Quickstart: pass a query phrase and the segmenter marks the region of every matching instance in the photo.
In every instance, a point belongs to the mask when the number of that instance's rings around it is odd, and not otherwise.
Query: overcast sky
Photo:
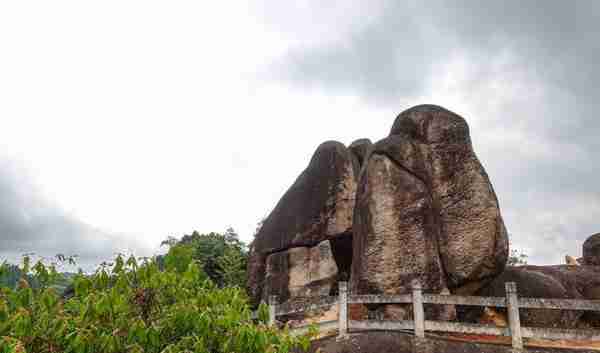
[[[265,216],[307,164],[317,145],[330,138],[348,144],[358,138],[381,139],[387,135],[397,113],[419,103],[439,104],[463,116],[470,125],[474,148],[493,182],[513,245],[529,254],[532,264],[562,263],[565,254],[580,256],[582,241],[600,229],[599,147],[600,113],[600,1],[349,1],[259,1],[247,4],[240,1],[72,1],[0,1],[0,260],[31,251],[44,255],[76,252],[87,265],[110,258],[114,252],[126,250],[145,256],[156,252],[162,239],[192,232],[222,231],[231,225],[249,242],[258,221]]]

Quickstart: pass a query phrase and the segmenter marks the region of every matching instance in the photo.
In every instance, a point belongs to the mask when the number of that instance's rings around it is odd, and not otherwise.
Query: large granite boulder
[[[433,203],[426,185],[400,165],[385,155],[376,153],[371,154],[362,172],[358,189],[354,228],[355,235],[353,245],[352,291],[361,294],[396,294],[408,292],[413,279],[419,279],[425,288],[437,292],[446,288],[446,281],[442,268],[437,244],[438,230],[435,226]]]
[[[255,303],[269,295],[278,295],[282,301],[291,296],[327,292],[340,275],[348,276],[351,260],[352,230],[356,188],[356,177],[359,168],[358,161],[351,151],[339,142],[330,141],[319,145],[308,166],[284,195],[264,222],[251,246],[248,275],[248,290]],[[316,253],[323,260],[321,265],[316,265],[315,259]]]
[[[600,233],[591,236],[584,242],[583,247],[583,264],[588,265],[596,266],[600,266]]]
[[[496,196],[488,177],[473,150],[466,121],[461,117],[439,106],[421,105],[402,112],[397,118],[388,137],[371,146],[360,175],[354,220],[352,288],[359,293],[403,293],[410,289],[411,280],[415,278],[420,280],[426,292],[440,292],[448,286],[454,293],[472,294],[504,270],[508,254],[508,239]]]

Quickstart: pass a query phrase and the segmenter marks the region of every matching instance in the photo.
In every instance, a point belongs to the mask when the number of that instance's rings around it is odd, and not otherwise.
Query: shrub
[[[106,353],[245,352],[287,352],[294,348],[308,349],[309,336],[294,337],[286,329],[282,330],[266,325],[265,306],[259,308],[259,320],[252,320],[247,297],[243,290],[236,287],[217,288],[203,272],[195,261],[189,261],[189,254],[183,250],[183,260],[173,259],[164,271],[160,271],[154,258],[140,263],[133,257],[126,260],[119,255],[111,266],[102,266],[92,275],[78,274],[74,279],[74,296],[66,300],[61,299],[52,285],[56,272],[52,266],[46,267],[41,262],[32,267],[33,276],[39,280],[38,288],[32,288],[23,276],[16,288],[0,288],[0,353],[26,352],[31,353]],[[23,268],[24,273],[30,272],[28,268]],[[28,259],[23,267],[29,267]]]

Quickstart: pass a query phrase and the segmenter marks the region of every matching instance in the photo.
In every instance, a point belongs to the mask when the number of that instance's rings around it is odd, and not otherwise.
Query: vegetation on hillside
[[[258,319],[253,320],[245,291],[234,285],[217,286],[203,270],[207,266],[196,259],[196,248],[185,244],[172,244],[169,252],[163,259],[164,270],[160,269],[155,258],[140,262],[135,258],[118,256],[112,264],[102,266],[92,275],[78,274],[74,279],[74,296],[63,300],[53,286],[59,275],[54,265],[46,266],[39,262],[31,269],[27,257],[19,269],[22,275],[17,286],[0,288],[0,353],[58,353],[101,353],[250,352],[288,352],[294,348],[308,349],[309,336],[294,337],[287,331],[267,326],[268,313],[264,304],[259,307]],[[230,278],[224,269],[229,265],[216,261],[223,282],[233,283],[240,279],[235,276]],[[38,283],[36,287],[31,286],[29,278],[35,278]],[[228,258],[228,251],[226,246],[221,257]],[[200,237],[191,243],[198,245],[204,238]]]

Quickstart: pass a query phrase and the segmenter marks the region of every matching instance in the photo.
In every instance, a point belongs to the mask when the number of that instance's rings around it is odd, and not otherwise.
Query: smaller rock
[[[565,257],[565,261],[566,265],[573,266],[577,266],[580,264],[576,261],[578,260],[572,256],[566,255]]]
[[[591,236],[584,242],[583,247],[583,261],[585,265],[600,266],[600,232]]]
[[[313,247],[296,247],[284,251],[271,254],[267,258],[265,289],[262,294],[268,293],[278,295],[281,302],[293,297],[328,296],[337,285],[336,281],[338,269],[333,257],[331,249],[330,242],[326,240]]]

